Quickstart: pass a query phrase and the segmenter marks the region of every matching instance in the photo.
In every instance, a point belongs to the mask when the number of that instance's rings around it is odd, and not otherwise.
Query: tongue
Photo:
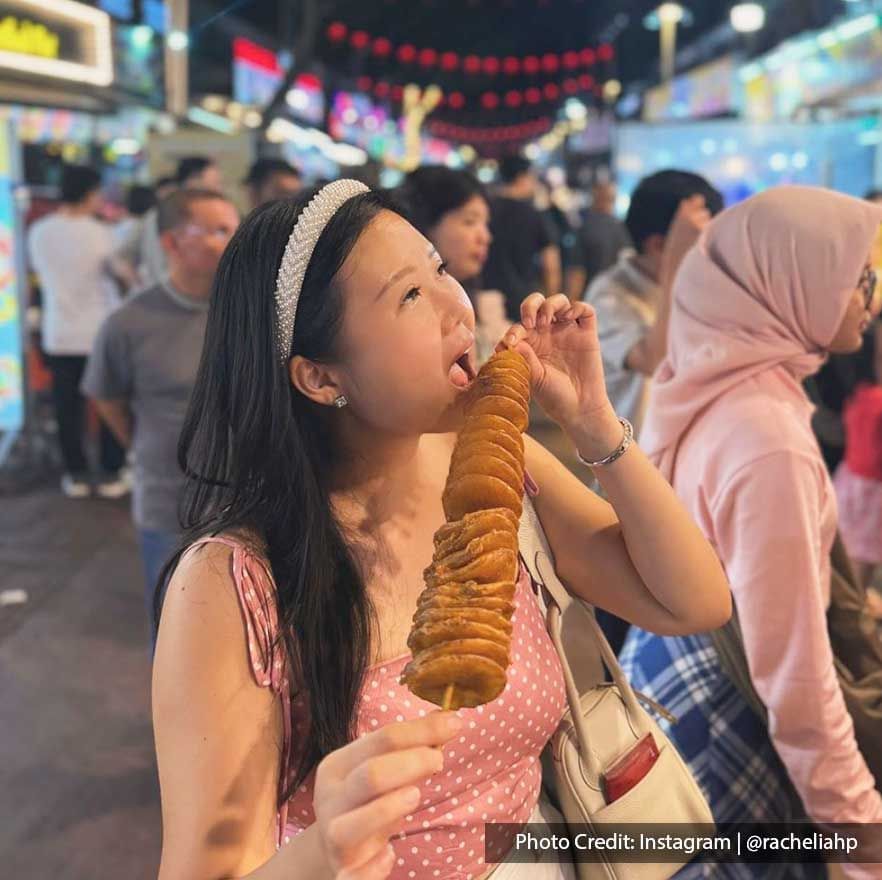
[[[454,362],[449,371],[449,379],[455,386],[464,388],[468,386],[469,382],[469,377],[463,368],[456,362]]]

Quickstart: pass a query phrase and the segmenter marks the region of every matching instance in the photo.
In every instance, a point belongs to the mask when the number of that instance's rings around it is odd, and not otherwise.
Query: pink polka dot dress
[[[392,879],[432,878],[465,880],[483,875],[493,866],[484,862],[484,822],[527,822],[537,804],[541,782],[540,753],[553,734],[567,707],[560,663],[546,630],[529,574],[521,562],[514,604],[511,662],[504,691],[493,702],[456,713],[466,722],[460,736],[444,747],[444,769],[422,785],[423,800],[392,841],[396,856]],[[283,704],[284,730],[283,757],[287,752],[293,728],[295,738],[305,733],[307,707],[302,698],[294,700],[292,726],[288,676],[281,651],[272,647],[277,625],[271,575],[265,564],[246,547],[228,538],[212,538],[233,547],[233,574],[243,612],[255,681],[277,693]],[[438,708],[414,695],[397,681],[410,657],[409,653],[368,669],[356,722],[359,737],[387,724],[421,717]],[[314,822],[313,774],[279,810],[277,844],[284,845]],[[291,771],[283,758],[283,780]]]

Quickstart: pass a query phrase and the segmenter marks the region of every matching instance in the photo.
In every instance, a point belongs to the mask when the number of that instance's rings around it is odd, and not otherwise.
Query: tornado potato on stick
[[[424,572],[426,587],[418,599],[408,644],[413,654],[400,679],[416,695],[445,709],[477,706],[494,700],[505,688],[512,630],[511,620],[518,568],[518,526],[523,504],[524,446],[522,433],[528,425],[530,390],[529,366],[521,354],[508,350],[497,353],[482,367],[469,390],[464,424],[455,444],[442,501],[447,522],[435,533],[433,561]]]

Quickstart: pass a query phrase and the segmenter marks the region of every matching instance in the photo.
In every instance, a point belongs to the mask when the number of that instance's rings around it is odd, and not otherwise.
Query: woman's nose
[[[468,295],[459,283],[455,281],[446,285],[444,290],[439,290],[439,294],[436,300],[436,310],[439,314],[441,321],[442,333],[446,335],[462,323],[468,325],[474,321],[473,308]]]

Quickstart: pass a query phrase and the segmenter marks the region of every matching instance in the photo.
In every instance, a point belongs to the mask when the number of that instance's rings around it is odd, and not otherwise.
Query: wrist
[[[565,428],[565,432],[581,457],[587,461],[600,461],[616,450],[623,440],[623,426],[610,405],[599,411],[586,415],[577,422]]]

